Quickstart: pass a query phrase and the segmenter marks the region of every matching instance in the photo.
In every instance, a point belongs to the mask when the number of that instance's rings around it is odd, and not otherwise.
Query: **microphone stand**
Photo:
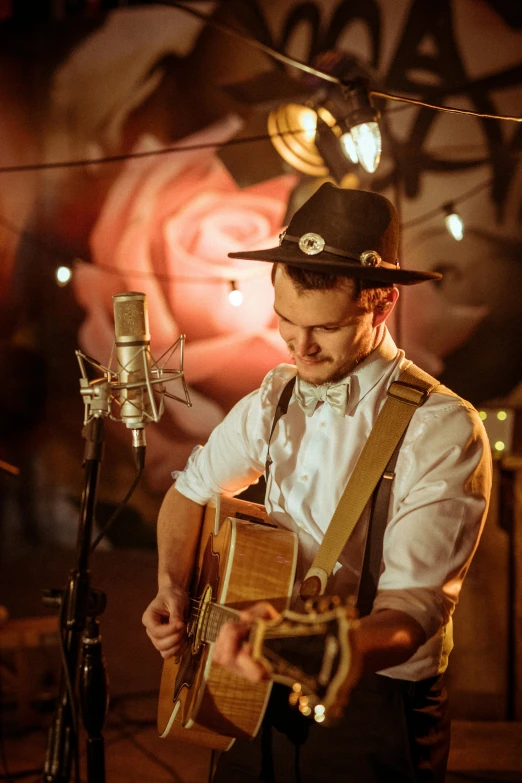
[[[84,456],[85,477],[79,524],[75,567],[70,572],[66,589],[44,591],[44,604],[60,608],[60,629],[63,651],[61,680],[57,706],[49,732],[43,777],[44,783],[69,783],[72,758],[76,753],[76,775],[79,771],[78,742],[79,735],[78,702],[80,702],[83,724],[87,733],[87,778],[90,783],[105,783],[104,741],[102,731],[108,705],[108,692],[106,671],[101,646],[98,616],[103,613],[106,602],[105,593],[91,588],[89,562],[98,479],[103,452],[104,418],[100,415],[96,415],[83,426],[82,435],[86,441]]]
[[[185,338],[184,334],[148,369],[148,342],[141,339],[141,331],[138,340],[131,339],[128,345],[132,350],[129,355],[118,359],[123,380],[114,372],[78,350],[76,354],[81,371],[80,390],[84,400],[85,414],[82,435],[86,441],[83,464],[85,475],[77,542],[76,565],[70,572],[68,584],[64,590],[44,590],[44,604],[59,608],[62,651],[62,672],[57,706],[49,732],[43,775],[43,783],[69,783],[73,754],[76,762],[76,779],[80,777],[78,742],[79,734],[78,701],[81,707],[82,722],[87,734],[87,783],[105,783],[104,741],[102,731],[108,707],[108,683],[102,651],[98,617],[103,613],[106,603],[106,594],[91,587],[89,564],[98,479],[103,452],[104,419],[108,416],[119,421],[124,420],[111,415],[112,392],[118,392],[121,407],[129,404],[142,428],[143,417],[156,423],[162,414],[165,396],[191,407],[191,403],[183,371],[183,351]],[[148,322],[144,305],[145,294],[128,292],[112,298],[125,305],[124,313],[119,310],[119,326],[123,330],[130,328],[132,339],[137,322],[143,321],[143,331],[148,333]],[[135,454],[138,470],[143,470],[144,450],[144,436],[134,428]],[[165,391],[164,384],[175,379],[181,380],[185,399]],[[180,353],[180,370],[170,370],[165,366],[179,346]],[[134,363],[136,355],[142,358],[144,376],[136,381],[130,376],[136,369]],[[103,374],[91,382],[86,370],[86,363]],[[131,310],[126,309],[128,299],[139,300],[143,309],[136,314],[133,300]],[[159,407],[154,401],[153,386],[162,394]],[[145,391],[148,396],[150,411],[140,405]],[[137,390],[139,403],[131,397]]]

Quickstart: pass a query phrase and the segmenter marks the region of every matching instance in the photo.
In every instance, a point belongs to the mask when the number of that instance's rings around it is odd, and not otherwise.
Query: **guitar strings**
[[[200,634],[202,641],[208,642],[215,641],[223,625],[227,622],[239,622],[239,611],[213,602],[204,603],[202,599],[193,598],[189,596],[189,614],[188,623],[195,623],[199,626]]]

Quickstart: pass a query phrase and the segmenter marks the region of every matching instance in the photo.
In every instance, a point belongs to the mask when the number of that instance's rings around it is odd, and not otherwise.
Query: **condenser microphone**
[[[144,426],[150,420],[152,408],[150,398],[151,389],[150,380],[151,359],[150,352],[150,338],[146,294],[138,292],[124,292],[113,296],[115,331],[115,347],[117,366],[117,383],[112,385],[114,390],[118,392],[118,399],[120,407],[120,419],[132,430],[133,448],[136,461],[143,463],[146,443]]]

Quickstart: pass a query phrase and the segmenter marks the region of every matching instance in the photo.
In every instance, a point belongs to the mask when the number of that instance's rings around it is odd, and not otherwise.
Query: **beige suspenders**
[[[300,593],[302,599],[312,598],[322,594],[339,556],[384,472],[393,453],[404,433],[416,409],[422,405],[433,391],[451,392],[429,375],[411,363],[389,387],[386,400],[343,493],[315,558],[301,586]]]

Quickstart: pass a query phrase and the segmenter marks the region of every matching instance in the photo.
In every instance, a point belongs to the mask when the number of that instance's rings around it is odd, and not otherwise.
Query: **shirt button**
[[[309,478],[310,477],[306,474],[305,474],[301,476],[301,480],[304,482],[307,482]]]
[[[325,421],[321,421],[320,423],[320,427],[322,428],[326,427],[326,423]]]

